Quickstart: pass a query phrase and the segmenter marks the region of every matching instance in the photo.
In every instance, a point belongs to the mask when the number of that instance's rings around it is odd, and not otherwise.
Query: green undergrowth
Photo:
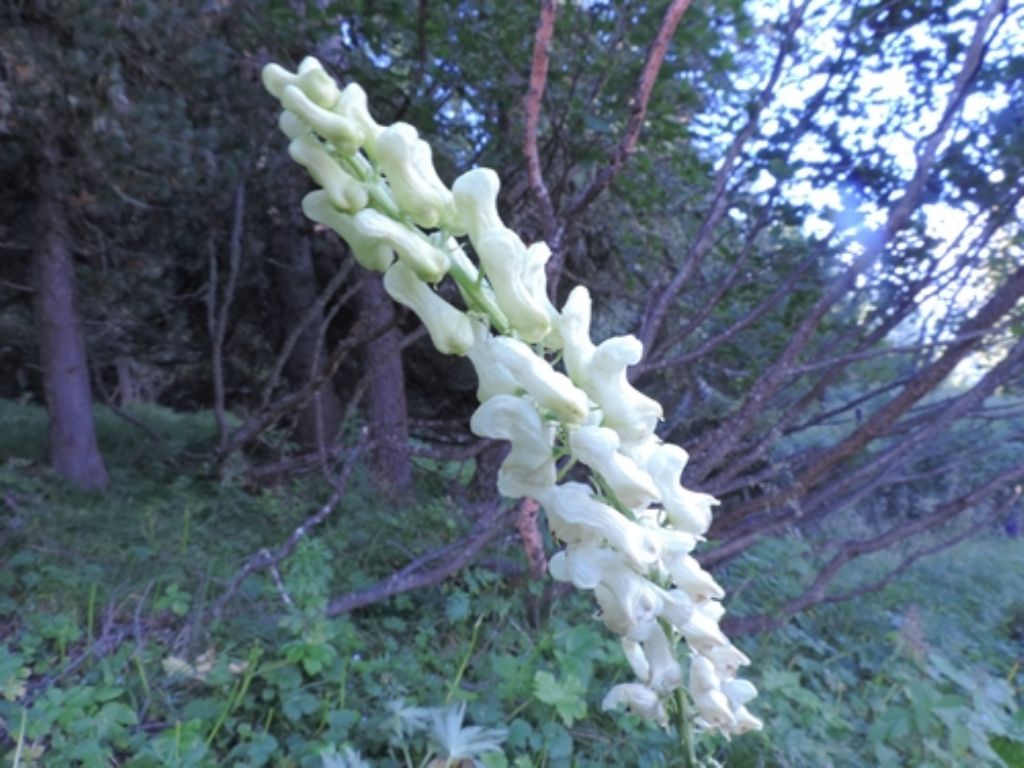
[[[39,409],[0,400],[0,765],[25,766],[433,766],[677,766],[676,736],[628,716],[600,712],[601,695],[630,676],[617,644],[595,623],[590,596],[568,594],[523,576],[526,565],[514,538],[499,541],[480,562],[438,587],[408,593],[339,618],[325,616],[328,599],[372,583],[415,557],[460,535],[470,524],[453,498],[470,473],[465,466],[420,466],[418,494],[402,504],[389,502],[358,471],[341,506],[278,570],[250,575],[216,621],[211,610],[249,554],[278,544],[322,503],[328,492],[317,477],[264,489],[215,477],[204,459],[215,430],[209,414],[185,415],[150,407],[130,412],[148,432],[109,412],[98,411],[100,437],[113,481],[105,496],[76,493],[56,481],[43,463],[45,420]],[[1020,713],[1024,643],[1024,544],[996,539],[971,542],[917,565],[883,592],[806,612],[772,634],[737,639],[754,662],[748,675],[762,691],[753,708],[767,722],[764,733],[700,743],[702,760],[729,766],[1024,766],[1024,725]],[[735,614],[769,611],[813,575],[814,555],[803,541],[777,540],[762,545],[720,574]],[[865,563],[851,578],[863,578],[885,561]]]

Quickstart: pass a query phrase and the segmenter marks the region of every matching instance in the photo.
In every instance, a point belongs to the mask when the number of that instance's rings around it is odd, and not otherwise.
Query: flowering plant
[[[315,58],[306,58],[294,73],[272,63],[263,70],[263,84],[281,103],[280,128],[291,140],[289,151],[320,187],[302,200],[306,216],[342,235],[361,266],[381,272],[388,295],[417,314],[439,352],[467,356],[477,370],[479,406],[469,426],[479,436],[509,441],[511,450],[498,472],[498,492],[509,498],[533,498],[543,506],[552,533],[565,547],[549,561],[552,577],[594,592],[604,625],[618,636],[637,681],[614,686],[604,698],[604,709],[624,705],[642,717],[666,725],[670,701],[687,729],[684,673],[675,648],[681,638],[689,649],[689,689],[699,727],[734,735],[763,726],[745,707],[757,691],[736,672],[750,661],[719,630],[724,590],[690,555],[710,526],[715,498],[682,487],[680,477],[689,456],[681,447],[661,441],[655,433],[663,408],[630,385],[626,369],[640,361],[644,347],[634,336],[616,336],[595,345],[590,338],[591,298],[585,286],[573,288],[560,312],[547,299],[545,266],[552,252],[544,242],[527,245],[503,223],[496,208],[500,182],[495,171],[479,167],[460,176],[449,190],[435,172],[430,147],[408,123],[380,126],[368,112],[366,94],[356,83],[340,89]],[[466,308],[461,310],[440,297],[433,287],[448,275],[457,285]],[[575,464],[587,468],[591,484],[560,481]],[[467,236],[480,265],[474,265],[458,241]],[[548,357],[560,358],[561,371]]]

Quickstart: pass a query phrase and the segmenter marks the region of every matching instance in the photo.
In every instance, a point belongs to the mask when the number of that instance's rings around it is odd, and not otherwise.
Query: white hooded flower
[[[729,641],[719,627],[719,623],[722,613],[721,605],[714,601],[707,601],[693,605],[693,610],[688,620],[684,625],[677,627],[682,633],[689,645],[700,653],[705,654],[711,651],[714,647],[728,645]]]
[[[728,732],[737,724],[727,698],[720,690],[713,689],[705,692],[693,694],[694,703],[701,719],[707,727],[723,730]]]
[[[570,543],[590,540],[596,533],[629,559],[636,568],[645,569],[656,562],[661,555],[657,539],[650,530],[630,520],[613,508],[597,500],[589,487],[580,483],[565,483],[547,489],[538,499],[547,513],[552,532],[559,538]]]
[[[492,337],[487,328],[482,322],[474,321],[473,326],[475,340],[467,355],[476,370],[478,382],[477,397],[480,402],[485,402],[497,395],[514,395],[520,388],[518,381],[505,366],[497,361],[491,351]]]
[[[759,731],[763,729],[763,722],[751,713],[744,705],[733,711],[734,718],[734,722],[729,731],[732,735],[739,735],[751,731]]]
[[[638,467],[630,458],[619,451],[620,441],[618,434],[612,429],[594,426],[583,426],[570,433],[569,441],[574,456],[598,473],[608,484],[620,502],[630,508],[644,508],[659,498],[658,491],[649,475]]]
[[[465,355],[472,346],[474,341],[472,324],[468,316],[443,300],[402,261],[397,261],[386,271],[383,282],[385,289],[394,300],[408,307],[416,313],[426,328],[433,344],[441,353]]]
[[[349,245],[357,262],[363,267],[372,271],[384,272],[395,259],[394,251],[388,243],[374,237],[367,236],[356,224],[353,216],[343,213],[333,206],[324,190],[318,190],[308,194],[303,198],[302,207],[305,216],[314,221],[330,228],[340,235]]]
[[[664,607],[664,591],[636,572],[620,557],[619,562],[601,575],[601,583],[593,590],[601,610],[601,619],[608,629],[618,635],[643,641],[657,625],[657,620]]]
[[[500,180],[496,172],[488,168],[475,168],[459,176],[452,185],[452,192],[461,227],[468,233],[471,241],[475,243],[484,233],[505,228],[497,209],[497,197],[500,190]]]
[[[515,498],[526,496],[538,497],[555,482],[555,467],[552,452],[554,429],[552,425],[545,423],[535,409],[522,398],[500,393],[483,402],[473,415],[470,426],[472,431],[482,437],[507,440],[511,443],[511,451],[504,461],[499,472],[498,483],[499,490],[503,495]]]
[[[630,638],[622,638],[621,643],[624,654],[631,668],[638,679],[646,683],[650,680],[651,666],[644,651],[643,643]]]
[[[607,693],[602,702],[602,709],[606,711],[614,709],[624,705],[633,713],[647,720],[656,722],[663,726],[667,724],[667,712],[661,699],[655,691],[641,684],[635,683],[623,683],[615,686]]]
[[[712,518],[711,508],[719,502],[710,495],[691,491],[682,487],[680,483],[680,476],[688,460],[688,455],[684,449],[672,444],[663,443],[656,446],[651,450],[644,467],[652,478],[661,495],[662,503],[669,521],[675,528],[697,536],[704,535],[710,526]]]
[[[596,347],[584,374],[584,388],[601,407],[604,413],[603,424],[616,430],[624,442],[639,443],[650,438],[663,413],[659,403],[636,390],[627,380],[626,369],[642,359],[643,348],[641,342],[631,335],[609,338]]]
[[[354,213],[366,207],[369,195],[363,185],[344,171],[311,134],[295,138],[289,145],[289,154],[293,160],[306,168],[313,180],[323,188],[329,200],[334,207],[347,213]]]
[[[508,369],[526,391],[543,407],[553,412],[560,421],[567,425],[580,424],[587,418],[589,411],[589,402],[585,393],[574,386],[566,376],[555,371],[550,364],[523,342],[506,337],[497,337],[492,341],[491,350],[494,358]]]
[[[666,694],[682,686],[683,682],[683,673],[682,668],[675,656],[671,641],[660,625],[655,625],[643,643],[643,647],[650,666],[650,677],[646,682],[656,691],[662,694]]]
[[[396,200],[403,210],[421,227],[433,228],[453,220],[455,214],[452,194],[439,178],[433,165],[432,154],[429,144],[419,138],[415,127],[405,123],[395,123],[380,133],[376,139],[377,159],[388,181]]]
[[[558,321],[558,331],[564,343],[563,360],[570,377],[579,386],[587,390],[589,369],[596,347],[590,339],[591,309],[591,300],[589,292],[584,286],[576,286],[569,294]]]
[[[354,223],[361,237],[386,243],[411,270],[422,280],[432,283],[439,282],[448,270],[448,259],[446,254],[416,231],[410,229],[372,208],[365,208],[353,216]]]
[[[474,247],[494,292],[499,306],[518,335],[528,342],[534,343],[543,340],[550,330],[550,319],[544,303],[535,299],[524,279],[527,263],[527,249],[518,236],[511,230],[503,227],[482,232],[473,242]]]
[[[740,667],[750,665],[750,660],[746,655],[730,644],[713,647],[706,655],[714,665],[717,674],[723,679],[734,679]]]
[[[701,568],[697,560],[689,555],[677,555],[666,559],[665,564],[674,584],[688,594],[694,602],[700,603],[712,599],[721,599],[725,594],[724,590],[707,571]]]

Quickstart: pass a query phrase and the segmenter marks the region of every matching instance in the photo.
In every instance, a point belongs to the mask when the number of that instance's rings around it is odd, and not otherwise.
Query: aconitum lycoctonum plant
[[[263,70],[263,84],[283,107],[278,125],[290,140],[289,152],[319,186],[301,203],[307,217],[340,234],[362,266],[382,273],[387,294],[419,316],[438,352],[469,357],[478,375],[480,404],[469,425],[478,436],[508,441],[512,447],[498,474],[498,491],[508,498],[532,498],[543,506],[552,534],[564,547],[549,561],[552,577],[594,592],[604,626],[617,635],[637,681],[616,685],[603,697],[606,710],[624,706],[643,717],[666,725],[670,710],[688,724],[682,655],[689,666],[688,689],[697,727],[736,735],[763,725],[745,706],[756,694],[754,686],[736,675],[749,661],[719,629],[724,591],[690,554],[709,528],[715,498],[683,488],[679,479],[689,456],[681,447],[661,441],[655,433],[663,408],[631,385],[625,371],[641,360],[643,345],[633,336],[615,336],[595,345],[590,338],[591,298],[585,286],[573,288],[560,312],[547,298],[545,267],[551,252],[544,242],[527,245],[501,221],[496,205],[500,182],[493,169],[473,168],[447,187],[434,171],[431,148],[408,123],[380,126],[368,112],[366,93],[354,82],[341,90],[316,59],[306,58],[294,73],[272,63]],[[440,297],[433,287],[448,276],[456,282],[465,307],[460,309]],[[560,481],[573,465],[589,470],[590,484]],[[478,260],[474,264],[463,248],[466,238]]]

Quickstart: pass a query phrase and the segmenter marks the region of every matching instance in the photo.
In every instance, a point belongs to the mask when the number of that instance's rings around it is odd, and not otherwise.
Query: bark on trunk
[[[55,152],[49,147],[40,162],[37,172],[37,199],[33,237],[33,276],[35,291],[35,308],[44,391],[49,417],[49,451],[51,464],[60,477],[84,489],[101,490],[108,485],[108,474],[98,447],[92,412],[92,402],[84,335],[75,304],[74,271],[67,223],[62,205],[63,197]]]
[[[284,228],[279,236],[279,246],[275,251],[286,264],[280,271],[280,290],[285,312],[286,328],[292,329],[317,298],[316,282],[309,239],[299,236],[293,229]],[[331,445],[338,432],[344,409],[331,382],[326,380],[299,413],[294,435],[299,444],[312,449],[320,449]],[[326,357],[325,341],[321,332],[321,318],[316,318],[303,329],[287,362],[285,372],[294,389],[324,373]]]
[[[397,495],[404,493],[411,487],[411,462],[408,450],[409,428],[401,345],[402,337],[398,328],[392,328],[365,347],[364,362],[372,382],[368,394],[368,413],[371,438],[376,442],[371,458],[372,467],[380,482]],[[395,313],[394,304],[384,289],[379,274],[363,273],[360,297],[361,314],[369,320],[371,328],[394,321]]]

